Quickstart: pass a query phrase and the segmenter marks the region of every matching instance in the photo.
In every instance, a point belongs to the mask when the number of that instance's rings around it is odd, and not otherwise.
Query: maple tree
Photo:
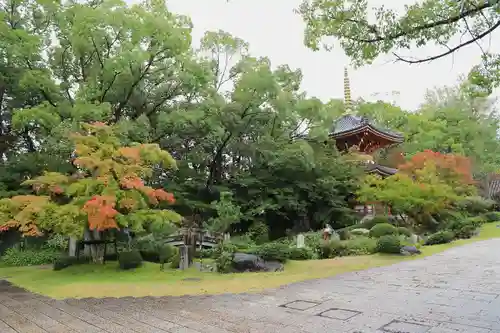
[[[476,184],[475,183],[472,172],[472,164],[469,158],[461,155],[453,154],[445,154],[429,150],[425,150],[412,156],[410,160],[398,166],[399,171],[414,177],[427,166],[432,166],[432,171],[443,181],[454,188],[454,192],[462,194],[473,194],[475,189],[472,185]]]
[[[417,170],[411,175],[407,173],[401,172],[386,178],[382,178],[374,175],[367,175],[364,179],[357,193],[361,202],[378,202],[392,207],[393,211],[410,217],[415,225],[413,227],[421,227],[425,229],[433,229],[432,223],[436,222],[432,216],[449,207],[463,198],[459,192],[455,191],[455,188],[441,179],[434,164],[428,164]]]
[[[136,231],[160,229],[171,223],[179,223],[182,219],[176,212],[165,208],[164,204],[173,204],[175,200],[173,194],[161,189],[155,189],[146,185],[145,180],[152,176],[153,168],[173,169],[177,166],[169,153],[160,149],[157,144],[139,144],[128,147],[123,147],[113,132],[113,128],[102,123],[82,124],[82,131],[69,135],[75,147],[75,156],[71,161],[77,170],[71,175],[54,172],[47,172],[41,176],[25,181],[24,184],[33,187],[34,194],[17,196],[0,200],[0,231],[16,228],[24,234],[33,236],[49,231],[80,238],[86,229],[97,233],[112,229],[126,227]]]

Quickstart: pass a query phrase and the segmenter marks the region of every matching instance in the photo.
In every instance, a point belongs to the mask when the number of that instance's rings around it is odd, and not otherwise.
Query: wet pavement
[[[85,299],[54,300],[47,297],[33,294],[0,281],[0,333],[225,333],[229,332],[240,333],[357,333],[500,333],[500,239],[480,242],[455,248],[433,256],[389,266],[339,275],[331,278],[301,282],[257,294],[203,296]]]

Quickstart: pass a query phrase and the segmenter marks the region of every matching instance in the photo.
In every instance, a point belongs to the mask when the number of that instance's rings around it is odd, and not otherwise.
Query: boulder
[[[284,267],[282,263],[275,261],[270,261],[266,262],[260,257],[256,255],[243,253],[235,253],[233,258],[232,267],[235,272],[276,272],[283,271]]]
[[[421,251],[417,248],[414,246],[403,246],[400,251],[402,255],[412,255],[421,254]]]
[[[258,256],[251,254],[239,253],[235,253],[233,259],[232,268],[237,272],[256,272],[265,270],[265,264],[263,259]]]
[[[265,271],[270,272],[282,272],[284,269],[284,265],[281,263],[277,261],[269,261],[264,263],[265,269]]]

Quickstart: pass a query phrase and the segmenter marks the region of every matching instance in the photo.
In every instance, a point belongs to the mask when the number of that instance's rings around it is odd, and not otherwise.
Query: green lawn
[[[58,272],[54,271],[49,267],[40,267],[0,268],[0,277],[5,277],[13,283],[29,290],[56,298],[144,296],[185,295],[254,292],[304,280],[326,277],[342,273],[393,264],[407,260],[413,260],[441,252],[453,247],[477,241],[500,237],[500,228],[495,227],[498,222],[484,225],[479,236],[468,240],[460,240],[447,244],[422,247],[423,255],[407,257],[375,254],[368,256],[346,257],[327,260],[293,261],[287,263],[284,272],[274,273],[249,273],[231,274],[201,273],[194,269],[186,271],[171,270],[159,271],[159,265],[147,263],[141,268],[133,271],[118,271],[116,262],[105,265],[84,265],[71,267]]]

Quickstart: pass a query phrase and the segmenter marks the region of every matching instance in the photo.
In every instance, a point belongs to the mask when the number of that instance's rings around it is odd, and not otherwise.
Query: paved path
[[[59,301],[32,294],[0,282],[0,333],[190,333],[324,333],[386,333],[500,333],[500,240],[491,240],[456,248],[425,259],[324,279],[302,282],[259,294],[229,295],[198,297],[176,297],[67,300]]]

